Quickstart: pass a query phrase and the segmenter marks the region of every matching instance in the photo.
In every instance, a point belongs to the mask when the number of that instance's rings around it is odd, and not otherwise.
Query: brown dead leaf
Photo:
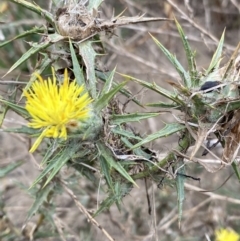
[[[223,154],[223,160],[227,162],[228,163],[232,163],[236,157],[238,153],[240,146],[240,121],[239,123],[240,117],[240,110],[235,110],[234,113],[233,118],[222,128],[224,128],[222,132],[223,138],[224,136],[225,144]]]

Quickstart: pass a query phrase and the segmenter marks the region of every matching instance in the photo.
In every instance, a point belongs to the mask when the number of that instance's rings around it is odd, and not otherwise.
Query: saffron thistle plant
[[[100,41],[102,32],[112,32],[114,28],[124,25],[142,22],[169,20],[164,18],[126,17],[118,16],[111,19],[103,19],[99,17],[98,10],[102,1],[97,0],[83,1],[53,1],[51,7],[48,11],[33,3],[23,0],[13,0],[12,2],[36,13],[47,21],[46,27],[35,27],[10,40],[1,43],[0,47],[5,47],[15,39],[38,34],[41,38],[35,42],[29,42],[30,47],[13,65],[6,74],[8,74],[38,54],[38,60],[36,66],[24,88],[20,100],[0,99],[4,109],[3,119],[9,109],[13,110],[28,121],[28,125],[20,128],[3,129],[7,132],[23,133],[32,138],[36,138],[34,144],[29,146],[30,152],[39,153],[42,157],[41,166],[42,170],[28,191],[35,194],[35,200],[28,213],[27,220],[31,219],[34,214],[39,213],[39,220],[37,225],[31,232],[24,235],[31,239],[33,234],[39,237],[38,230],[43,226],[43,220],[52,220],[52,213],[54,208],[50,205],[51,201],[60,189],[65,190],[71,197],[75,199],[68,186],[68,180],[64,180],[60,172],[61,168],[65,166],[74,168],[77,178],[77,172],[86,177],[97,186],[103,177],[106,182],[106,197],[95,211],[94,216],[116,204],[120,210],[122,198],[130,192],[133,187],[137,185],[131,175],[140,172],[136,160],[145,160],[146,166],[157,165],[157,154],[143,146],[131,151],[132,146],[143,139],[128,125],[132,122],[138,122],[143,119],[155,117],[160,112],[148,112],[126,113],[121,110],[116,94],[120,93],[141,107],[144,107],[125,87],[128,80],[118,83],[114,81],[115,69],[109,72],[96,70],[96,58],[98,54],[95,50],[104,52]],[[95,226],[96,222],[86,209],[79,208]],[[52,68],[52,73],[50,77],[46,76]],[[30,230],[27,224],[23,232]],[[108,233],[104,231],[105,236],[109,239]],[[25,101],[24,105],[16,104]]]

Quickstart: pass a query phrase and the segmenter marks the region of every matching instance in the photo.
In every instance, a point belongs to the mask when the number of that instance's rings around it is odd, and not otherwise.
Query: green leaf
[[[84,41],[78,45],[79,49],[79,53],[82,57],[86,67],[87,80],[89,81],[89,89],[92,96],[95,99],[97,95],[96,88],[97,90],[96,86],[97,82],[95,74],[95,61],[96,53],[92,46],[92,42],[88,41]]]
[[[139,147],[150,142],[159,138],[165,137],[169,136],[186,128],[184,125],[177,123],[169,123],[171,124],[166,124],[164,128],[157,132],[147,136],[145,139],[132,147],[132,149],[138,148]]]
[[[115,203],[117,204],[119,211],[120,209],[120,202],[124,196],[126,196],[132,189],[132,184],[130,183],[122,183],[116,182],[114,188],[114,193],[112,192],[110,192],[109,196],[102,202],[101,203],[99,208],[94,215],[94,217],[95,217],[104,211],[108,209],[112,206],[113,203]]]
[[[41,50],[42,50],[48,47],[54,43],[55,43],[63,39],[64,39],[64,37],[58,34],[50,34],[45,40],[44,42],[37,44],[39,43],[33,43],[31,48],[25,53],[21,56],[21,57],[9,70],[4,76],[5,76],[11,72],[23,63],[33,55],[37,53]]]
[[[71,159],[78,149],[79,148],[79,144],[77,143],[70,145],[66,145],[63,149],[58,152],[52,159],[46,167],[34,182],[30,188],[31,188],[37,184],[39,182],[49,173],[49,175],[43,187],[45,187],[55,176],[58,172],[67,162],[67,161]]]
[[[126,86],[127,81],[125,81],[123,82],[107,93],[103,95],[96,101],[94,105],[95,105],[94,111],[99,112],[108,105],[110,101],[116,94],[118,92],[122,89],[125,84]]]
[[[190,79],[185,79],[188,81],[187,86],[188,87],[192,87],[199,86],[198,80],[197,77],[197,71],[195,63],[195,58],[190,46],[188,42],[187,37],[184,32],[181,26],[175,18],[175,22],[179,33],[184,47],[188,62],[188,66],[190,73]]]
[[[114,190],[113,183],[110,172],[111,172],[109,164],[104,157],[104,156],[101,155],[99,158],[100,162],[101,170],[104,175],[105,178],[108,185],[111,190],[112,188],[112,192]]]
[[[143,105],[133,96],[132,96],[131,92],[130,92],[124,88],[119,91],[119,92],[128,98],[136,104],[141,107],[143,107]],[[96,71],[96,76],[101,80],[104,82],[106,82],[109,77],[110,76],[112,72],[104,72]],[[113,82],[113,84],[112,84],[114,87],[118,85],[117,83]]]
[[[93,216],[94,217],[95,217],[104,211],[109,209],[115,202],[116,200],[116,196],[111,193],[104,201],[102,201],[99,208]]]
[[[142,141],[141,140],[143,139],[139,136],[137,136],[132,133],[134,132],[127,131],[123,129],[121,129],[117,127],[115,128],[113,128],[112,131],[113,133],[118,134],[122,136],[124,136],[130,139],[134,139]]]
[[[157,113],[153,112],[155,113],[135,113],[120,115],[116,115],[114,113],[111,117],[111,124],[116,125],[120,125],[124,123],[133,122],[139,121],[143,119],[146,119],[158,116],[161,113]]]
[[[156,103],[149,103],[145,104],[145,106],[152,107],[164,108],[171,109],[177,109],[181,106],[179,106],[175,104],[170,104],[163,102],[158,102]]]
[[[67,145],[66,147],[62,153],[62,155],[58,158],[57,162],[58,163],[54,165],[52,170],[44,185],[44,187],[51,181],[60,170],[73,156],[76,152],[78,150],[79,146],[80,145],[76,144],[72,146]]]
[[[11,163],[8,165],[4,167],[1,167],[0,172],[0,178],[4,177],[5,176],[12,171],[23,164],[25,162],[23,161],[16,161],[18,162]]]
[[[54,26],[55,26],[55,21],[54,17],[51,13],[46,10],[41,8],[40,6],[36,4],[31,4],[33,3],[23,0],[9,0],[9,1],[20,5],[27,9],[28,9],[38,14],[42,17],[43,17]]]
[[[183,204],[184,199],[185,195],[184,185],[185,179],[181,174],[185,175],[185,167],[183,166],[179,169],[178,173],[179,173],[176,178],[176,184],[178,199],[178,218],[179,228],[180,228],[182,216]]]
[[[185,105],[183,101],[179,99],[177,95],[176,94],[165,89],[161,87],[154,83],[153,84],[146,81],[141,80],[128,75],[123,74],[119,74],[122,76],[128,79],[128,80],[132,80],[151,90],[152,90],[165,97],[182,106]]]
[[[23,126],[19,128],[7,128],[2,131],[6,132],[17,133],[21,133],[34,136],[38,136],[42,131],[43,130],[31,128],[26,126]]]
[[[179,74],[185,86],[189,89],[191,86],[191,80],[188,72],[185,71],[183,67],[176,58],[176,57],[171,54],[157,39],[150,34],[150,35],[154,41],[162,51],[169,60],[173,65]]]
[[[115,162],[117,161],[113,158],[112,154],[108,148],[101,143],[99,142],[97,143],[98,149],[99,149],[101,154],[105,159],[108,163],[110,167],[112,167],[116,170],[127,180],[136,186],[138,185],[135,183],[131,177],[123,167],[121,166],[120,162]]]
[[[17,39],[19,39],[25,37],[29,35],[40,33],[44,33],[44,28],[40,27],[34,27],[33,29],[29,30],[26,31],[18,35],[11,39],[4,42],[0,43],[0,48],[8,44]]]
[[[15,112],[24,117],[27,118],[30,116],[26,109],[25,108],[18,105],[12,103],[6,100],[4,100],[0,98],[0,102],[4,103],[5,104]]]
[[[106,80],[100,96],[102,96],[110,91],[111,88],[113,83],[113,79],[116,69],[116,67],[115,67],[112,72],[111,72]]]
[[[240,182],[240,174],[238,169],[238,165],[234,162],[231,164],[234,171],[237,177],[239,182]]]
[[[28,212],[28,214],[27,219],[29,220],[38,210],[44,202],[46,202],[50,193],[53,189],[53,185],[47,185],[36,193],[36,198],[32,206]]]
[[[216,52],[214,54],[210,64],[205,74],[206,75],[210,74],[213,70],[218,69],[221,59],[222,51],[224,42],[225,30],[224,30],[218,45]]]
[[[77,82],[79,86],[84,85],[85,87],[85,80],[82,68],[80,67],[79,62],[76,55],[75,51],[72,44],[71,40],[69,38],[69,42],[71,54],[73,65],[73,71]]]

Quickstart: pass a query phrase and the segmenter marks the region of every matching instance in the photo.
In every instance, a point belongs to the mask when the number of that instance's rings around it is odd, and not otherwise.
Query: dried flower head
[[[86,120],[90,115],[90,109],[89,105],[92,101],[87,92],[84,91],[84,87],[77,84],[75,80],[71,82],[69,80],[67,69],[65,69],[63,83],[58,83],[56,79],[54,69],[52,68],[53,77],[45,80],[38,74],[36,72],[37,80],[32,85],[30,89],[24,91],[24,94],[27,99],[26,104],[26,109],[32,117],[29,126],[36,129],[42,129],[42,132],[30,150],[30,152],[34,152],[41,142],[44,137],[60,138],[67,139],[67,131],[76,128],[81,128],[81,122],[79,127],[79,122]]]
[[[215,237],[216,235],[215,241],[238,241],[239,239],[239,234],[237,234],[234,230],[230,229],[225,229],[221,228],[223,229],[219,229],[215,231]]]

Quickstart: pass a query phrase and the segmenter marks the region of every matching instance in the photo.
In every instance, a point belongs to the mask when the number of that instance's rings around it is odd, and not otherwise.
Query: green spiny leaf
[[[102,96],[110,91],[113,83],[113,79],[116,69],[116,67],[115,67],[106,80],[100,96]]]
[[[47,186],[46,186],[37,192],[35,201],[34,202],[32,206],[28,212],[28,214],[27,219],[29,220],[38,210],[44,202],[46,202],[48,197],[50,193],[53,189],[53,185],[49,185]]]
[[[126,86],[127,81],[125,81],[123,82],[118,85],[113,89],[107,93],[101,96],[95,103],[95,108],[94,108],[96,112],[99,112],[108,105],[110,101],[116,94],[118,92],[122,89],[125,84]]]
[[[38,136],[41,132],[41,130],[32,128],[25,126],[23,126],[19,128],[8,128],[4,129],[4,132],[18,133],[29,134],[27,135]]]
[[[79,49],[79,53],[82,57],[86,67],[87,79],[89,82],[89,89],[91,94],[93,98],[96,98],[97,94],[96,90],[96,86],[97,82],[95,74],[95,61],[96,53],[92,46],[92,42],[88,41],[84,41],[86,42],[83,42],[78,45]]]
[[[131,92],[130,92],[124,88],[119,91],[119,92],[128,98],[132,99],[130,100],[132,101],[136,104],[141,107],[143,107],[143,106],[136,98],[132,96]],[[109,77],[110,76],[112,72],[108,72],[104,73],[99,71],[96,71],[96,76],[101,80],[104,82],[106,82]],[[113,82],[112,86],[116,87],[118,84],[114,82]]]
[[[31,48],[25,53],[21,56],[21,57],[9,70],[4,76],[5,76],[11,72],[23,63],[33,55],[39,52],[39,51],[44,49],[48,47],[54,43],[55,43],[63,39],[64,39],[64,37],[58,34],[50,34],[47,39],[43,42],[38,44],[37,43],[33,43]]]
[[[41,27],[42,28],[36,27],[32,28],[34,29],[28,30],[18,35],[11,39],[4,42],[0,43],[0,48],[4,46],[17,39],[19,39],[25,37],[29,35],[40,33],[44,33],[44,29]]]
[[[31,188],[41,181],[49,172],[50,174],[48,177],[48,178],[43,187],[45,187],[54,177],[58,172],[76,152],[79,147],[80,146],[76,143],[71,145],[67,145],[55,155],[35,181],[33,183],[31,187],[29,188]]]
[[[15,112],[24,117],[27,118],[29,117],[29,114],[25,108],[20,106],[16,104],[14,104],[8,101],[4,100],[0,98],[0,102],[4,103],[5,104]]]
[[[236,175],[239,182],[240,182],[240,174],[238,168],[239,170],[239,166],[234,162],[231,164],[234,171]]]
[[[157,39],[150,34],[155,43],[156,43],[165,55],[173,65],[179,74],[184,84],[187,88],[190,88],[191,86],[191,80],[188,72],[185,71],[183,67],[176,58],[176,57],[171,54]]]
[[[108,185],[110,189],[112,189],[113,192],[114,190],[113,183],[110,172],[111,172],[109,164],[104,157],[105,156],[100,156],[99,158],[100,162],[101,170],[104,175],[105,178]]]
[[[163,102],[158,102],[156,103],[149,103],[145,104],[145,106],[152,107],[164,108],[171,109],[177,109],[181,106],[179,106],[175,104],[170,104]]]
[[[133,181],[133,180],[129,174],[127,172],[121,165],[119,162],[115,162],[117,161],[113,158],[112,154],[107,147],[102,144],[103,143],[98,142],[97,144],[98,148],[100,151],[102,156],[103,156],[110,166],[111,167],[112,167],[116,170],[127,180],[136,186],[138,185]]]
[[[135,139],[140,141],[143,139],[139,136],[137,136],[132,133],[134,132],[127,131],[123,129],[121,129],[117,127],[115,128],[113,128],[112,131],[113,133],[118,134],[122,136],[124,136],[130,139]]]
[[[111,122],[112,124],[116,125],[120,125],[124,123],[133,122],[139,121],[143,119],[146,119],[158,116],[161,113],[130,113],[132,114],[116,115],[112,115]]]
[[[218,45],[216,52],[214,54],[210,64],[205,74],[206,75],[210,74],[213,71],[217,69],[218,69],[221,59],[222,51],[224,42],[225,30],[224,30]]]
[[[55,26],[55,22],[54,17],[51,13],[41,8],[39,5],[33,4],[30,2],[23,0],[8,0],[14,3],[18,4],[40,15],[41,16],[42,16],[49,22],[54,26]]]
[[[71,159],[78,149],[79,147],[78,143],[71,145],[73,146],[67,145],[65,148],[62,152],[62,155],[58,158],[57,163],[55,163],[51,172],[44,185],[44,187],[51,181],[63,166]]]
[[[180,104],[181,106],[185,105],[183,101],[178,98],[178,96],[174,93],[167,90],[159,86],[154,83],[150,83],[146,81],[141,80],[128,75],[120,74],[122,76],[128,79],[128,80],[132,80],[151,90],[152,90],[165,97],[171,100],[176,103]]]
[[[71,41],[69,38],[69,40],[71,55],[73,63],[73,69],[76,80],[79,86],[84,85],[85,87],[85,81],[83,71],[79,64],[79,61],[78,60]]]
[[[171,124],[166,124],[164,128],[157,132],[147,136],[145,139],[132,147],[132,149],[138,148],[139,147],[143,145],[159,138],[166,137],[171,135],[175,133],[184,129],[185,129],[185,126],[181,124],[177,123],[169,123]]]
[[[182,216],[183,203],[185,196],[184,188],[185,176],[184,178],[181,174],[185,175],[185,168],[183,165],[179,170],[179,172],[178,170],[179,175],[177,175],[176,180],[176,184],[178,199],[178,218],[179,228],[180,228]]]
[[[195,62],[195,58],[190,46],[188,42],[187,37],[184,32],[181,26],[175,18],[175,22],[179,33],[184,47],[188,62],[188,66],[190,73],[190,79],[185,79],[188,81],[187,86],[190,87],[194,87],[199,85],[197,77],[197,72]]]

